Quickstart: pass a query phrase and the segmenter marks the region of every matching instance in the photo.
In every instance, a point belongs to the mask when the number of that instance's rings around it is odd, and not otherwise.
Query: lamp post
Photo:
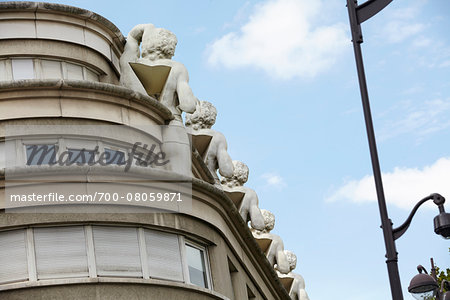
[[[450,214],[445,213],[443,204],[446,200],[438,194],[433,194],[423,199],[416,204],[407,220],[399,227],[394,229],[388,215],[384,193],[378,156],[371,112],[362,56],[361,45],[363,41],[362,33],[360,24],[372,17],[389,4],[393,0],[369,0],[360,5],[358,5],[356,0],[347,0],[347,4],[354,51],[364,115],[374,177],[381,220],[386,250],[386,260],[392,296],[392,300],[403,300],[401,285],[398,268],[398,259],[395,242],[408,228],[413,217],[420,205],[429,200],[433,200],[435,204],[439,206],[440,214],[435,219],[435,232],[446,237],[450,237]]]

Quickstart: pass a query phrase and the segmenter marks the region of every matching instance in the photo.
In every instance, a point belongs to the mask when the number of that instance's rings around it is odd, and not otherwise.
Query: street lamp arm
[[[372,17],[388,5],[393,0],[369,0],[356,7],[356,12],[357,16],[358,24],[361,24]]]
[[[424,203],[429,200],[433,200],[435,204],[441,207],[445,201],[445,198],[440,195],[436,193],[434,193],[424,198],[417,203],[412,210],[410,214],[404,223],[398,227],[393,229],[393,234],[394,240],[396,240],[402,236],[406,231],[409,227],[414,216],[420,206]]]

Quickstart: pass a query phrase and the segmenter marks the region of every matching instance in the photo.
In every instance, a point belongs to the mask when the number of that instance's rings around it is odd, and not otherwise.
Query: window
[[[69,63],[65,63],[65,68],[64,77],[65,79],[78,80],[83,80],[83,68],[80,66],[75,64]]]
[[[97,269],[97,274],[100,276],[115,276],[138,277],[143,277],[137,231],[137,228],[129,227],[115,227],[93,226],[93,231],[95,254]]]
[[[178,235],[150,230],[145,230],[144,232],[149,272],[150,278],[160,278],[179,281],[183,281],[183,277],[181,256]]]
[[[57,61],[47,60],[41,60],[42,78],[43,79],[58,79],[62,78],[61,73],[61,62]]]
[[[31,59],[12,59],[12,68],[13,76],[14,80],[30,79],[34,79],[35,78],[34,71],[33,60]]]
[[[27,79],[59,79],[82,80],[100,82],[100,76],[99,72],[81,64],[63,61],[35,58],[13,58],[11,59],[6,59],[0,60],[0,81],[18,80]]]
[[[205,248],[201,247],[188,243],[186,243],[186,259],[188,268],[189,276],[189,281],[193,284],[205,288],[209,288],[209,283],[207,270],[206,265],[206,252]]]
[[[13,231],[0,232],[0,282],[5,283],[10,282],[28,280],[28,270],[26,246],[26,234],[25,230],[15,230]]]
[[[56,157],[57,149],[56,145],[48,144],[43,144],[39,145],[26,145],[27,165],[41,165],[56,164]]]
[[[125,152],[117,150],[114,150],[106,148],[104,149],[105,157],[105,163],[108,165],[112,164],[119,165],[123,165],[126,163],[125,160]]]
[[[177,234],[135,227],[102,226],[98,225],[71,225],[67,226],[39,227],[13,230],[0,232],[0,285],[5,283],[23,281],[36,281],[48,279],[111,277],[118,277],[151,278],[183,282],[211,289],[210,273],[206,247],[189,242],[184,242],[184,237]]]
[[[240,294],[239,293],[239,280],[238,271],[229,258],[228,259],[228,265],[231,282],[231,286],[233,291],[234,299],[239,299]]]
[[[67,227],[36,228],[33,230],[34,236],[37,276],[39,279],[74,277],[89,277],[88,268],[86,245],[84,230],[82,226],[71,226]]]
[[[82,165],[87,164],[90,162],[94,162],[95,160],[95,151],[93,150],[79,149],[68,149],[68,158],[69,164],[73,164]]]

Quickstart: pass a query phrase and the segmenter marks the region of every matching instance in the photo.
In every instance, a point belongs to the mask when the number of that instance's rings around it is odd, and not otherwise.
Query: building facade
[[[55,4],[27,2],[0,2],[0,119],[2,131],[2,180],[0,220],[0,299],[258,299],[290,299],[289,294],[280,280],[260,246],[270,244],[270,240],[256,242],[233,199],[216,184],[203,160],[209,139],[199,136],[191,138],[190,175],[176,176],[168,166],[154,161],[148,167],[131,167],[124,178],[123,168],[111,158],[107,167],[51,165],[52,157],[83,157],[94,150],[127,160],[135,160],[133,148],[137,141],[143,141],[138,151],[149,152],[142,144],[156,145],[155,153],[164,148],[166,126],[174,119],[173,112],[154,98],[120,85],[120,60],[126,41],[116,26],[101,16],[83,9]],[[135,201],[117,201],[104,199],[103,203],[45,203],[27,200],[32,193],[50,199],[73,190],[81,196],[99,190],[107,190],[110,197],[140,191],[140,197],[150,197],[149,190],[156,191],[154,196],[170,194],[174,197],[187,197],[186,206],[176,203],[166,206],[150,208]],[[48,147],[40,163],[31,157],[34,146]],[[21,194],[27,205],[11,204],[11,196]]]

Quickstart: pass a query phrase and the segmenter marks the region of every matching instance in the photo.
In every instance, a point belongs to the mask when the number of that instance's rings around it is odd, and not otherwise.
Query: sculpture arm
[[[127,59],[127,62],[131,61],[135,61],[136,59],[140,57],[140,51],[139,47],[145,30],[153,29],[155,25],[151,24],[139,24],[134,27],[129,33],[127,37],[127,42],[124,49],[121,59],[123,58]]]
[[[244,196],[244,200],[242,201],[249,201],[250,206],[249,207],[249,211],[251,223],[252,228],[254,228],[258,230],[263,230],[265,226],[264,219],[262,214],[258,206],[258,198],[256,192],[252,191],[254,193],[248,193],[247,191],[245,195]],[[248,199],[245,198],[248,197]]]
[[[178,75],[177,86],[176,88],[179,102],[178,108],[182,111],[189,113],[193,113],[196,109],[196,107],[198,100],[194,95],[188,83],[189,79],[188,73],[185,67],[180,63],[180,70]]]
[[[145,30],[154,28],[153,24],[141,24],[134,27],[129,33],[127,37],[127,41],[124,48],[124,51],[120,58],[121,77],[120,80],[121,85],[142,93],[146,94],[145,90],[131,68],[128,62],[136,62],[140,55],[140,49],[139,47]]]
[[[304,290],[306,289],[299,289],[298,296],[299,296],[299,300],[310,300],[308,295],[306,291]]]
[[[217,152],[217,160],[220,174],[225,177],[232,177],[233,175],[234,169],[233,165],[232,160],[227,151],[227,143],[225,137],[221,134],[216,137],[219,140]]]
[[[282,246],[280,246],[276,254],[277,268],[280,273],[286,274],[290,272],[290,268],[288,260]]]

